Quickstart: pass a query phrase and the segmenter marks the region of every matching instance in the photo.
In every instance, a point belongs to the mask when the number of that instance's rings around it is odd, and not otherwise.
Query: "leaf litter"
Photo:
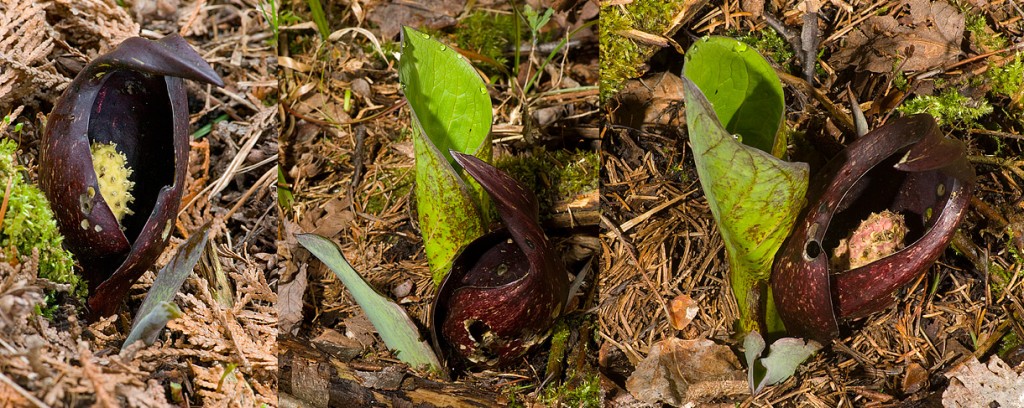
[[[966,2],[950,9],[946,1],[898,1],[818,2],[821,46],[814,87],[793,79],[801,69],[797,58],[773,60],[786,85],[786,127],[798,135],[788,153],[803,158],[805,149],[836,152],[854,136],[850,120],[849,90],[860,102],[870,128],[876,128],[904,100],[950,92],[965,94],[967,100],[989,102],[997,108],[966,127],[946,125],[942,131],[967,143],[982,184],[953,245],[926,276],[898,294],[896,306],[858,321],[796,370],[794,378],[765,388],[759,395],[721,395],[717,401],[751,406],[869,406],[901,404],[939,405],[952,381],[945,376],[964,361],[1001,356],[1018,376],[1024,362],[1019,356],[1021,266],[1013,252],[1019,250],[1010,220],[1020,218],[1021,181],[1022,115],[1009,98],[987,92],[994,85],[987,71],[1009,68],[1014,60],[1013,43],[1024,35],[1019,12],[1005,3]],[[683,56],[666,46],[649,61],[650,74],[625,84],[626,93],[611,100],[611,126],[603,147],[602,200],[604,217],[600,311],[603,344],[599,360],[609,406],[639,406],[626,381],[670,339],[707,339],[740,351],[740,340],[733,337],[738,310],[728,286],[724,247],[698,182],[684,128],[679,127],[682,94],[673,97],[662,90],[663,76],[678,74]],[[679,20],[680,30],[694,33],[671,38],[683,48],[705,34],[741,36],[764,54],[786,55],[762,33],[773,29],[762,19],[748,17],[733,4],[703,8]],[[762,12],[799,36],[807,2],[794,0],[762,5]],[[699,308],[692,321],[681,328],[673,325],[673,298],[688,295]],[[866,20],[891,16],[895,25],[886,37],[870,31]],[[902,65],[912,44],[915,60]],[[810,160],[812,175],[825,162]],[[997,44],[986,49],[976,45],[981,39]],[[663,100],[637,97],[636,89]],[[891,45],[886,49],[871,49],[882,41]],[[799,48],[782,42],[783,52]],[[873,44],[860,37],[881,36]],[[667,364],[654,370],[677,370]],[[999,376],[1012,379],[1005,370]]]
[[[275,110],[262,103],[277,88],[264,33],[268,31],[253,2],[243,2],[231,9],[201,1],[178,1],[176,9],[166,7],[168,2],[141,2],[159,7],[128,9],[100,0],[40,2],[16,0],[0,6],[0,110],[21,127],[0,128],[0,133],[20,142],[19,160],[33,171],[41,125],[33,118],[42,117],[77,72],[92,58],[145,29],[143,35],[156,36],[181,31],[189,42],[208,58],[230,85],[212,94],[190,85],[193,132],[207,125],[206,135],[193,142],[185,196],[170,244],[155,267],[165,265],[188,234],[210,219],[217,219],[208,249],[174,300],[184,312],[183,317],[171,321],[153,346],[132,345],[119,354],[133,314],[153,281],[152,270],[133,286],[127,308],[120,314],[89,324],[79,319],[72,305],[61,306],[52,321],[35,312],[48,292],[61,289],[38,277],[35,255],[0,264],[0,401],[17,406],[170,406],[176,404],[219,406],[277,405],[276,295],[270,284],[280,266],[274,253],[272,204],[275,196],[270,183],[277,151]]]
[[[409,131],[409,108],[402,106],[395,61],[389,52],[384,60],[372,45],[395,46],[386,30],[359,17],[404,19],[402,15],[377,14],[398,6],[416,7],[413,3],[385,1],[361,4],[359,9],[336,5],[327,9],[337,16],[329,42],[318,42],[311,30],[296,31],[282,76],[283,103],[290,124],[282,139],[283,171],[296,199],[282,220],[284,244],[280,253],[292,266],[282,275],[282,285],[296,285],[300,269],[307,264],[305,295],[292,297],[288,310],[295,324],[282,330],[282,376],[281,396],[326,405],[317,394],[343,386],[352,398],[399,403],[410,401],[438,404],[490,404],[539,398],[544,383],[545,353],[536,353],[513,370],[476,372],[452,382],[442,382],[401,365],[382,345],[375,331],[360,323],[362,313],[337,277],[299,248],[293,234],[320,230],[339,245],[354,269],[376,290],[400,304],[425,334],[428,309],[435,291],[425,259],[415,207],[413,146]],[[531,92],[530,116],[524,115],[519,97],[500,70],[487,73],[495,116],[493,132],[496,159],[537,156],[568,147],[593,152],[600,136],[597,130],[596,90],[584,86],[596,82],[597,42],[583,31],[565,55],[558,53]],[[551,239],[566,250],[567,264],[580,265],[597,250],[594,221],[581,225],[584,219],[596,220],[596,189],[590,189],[594,200],[553,200],[546,225]],[[542,46],[555,45],[568,30],[582,23],[574,6],[541,3],[541,7],[559,7],[542,31]],[[589,333],[574,326],[564,361],[585,360]],[[488,18],[512,18],[506,2],[477,2],[467,14],[485,13]],[[466,27],[460,25],[440,30],[425,21],[417,27],[448,43]],[[587,309],[595,288],[589,277],[572,303],[577,311]],[[521,70],[537,71],[537,64],[547,58],[547,51],[521,54]],[[474,55],[478,49],[466,49],[466,54],[476,67],[488,72],[494,66]],[[404,385],[395,391],[385,379],[400,366]],[[533,184],[542,189],[555,177],[537,177]],[[447,3],[439,3],[434,13],[448,13]],[[376,342],[364,346],[365,334],[371,334]],[[511,63],[513,50],[500,55]],[[493,27],[473,27],[486,33]]]

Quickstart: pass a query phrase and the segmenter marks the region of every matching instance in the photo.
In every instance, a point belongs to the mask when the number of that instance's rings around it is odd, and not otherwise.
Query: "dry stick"
[[[992,333],[985,337],[984,341],[980,342],[974,352],[970,356],[979,359],[995,346],[1011,328],[1012,319],[1008,319],[1000,323]],[[969,356],[964,356],[960,361],[961,362],[967,359]]]
[[[256,190],[270,184],[270,182],[276,174],[278,170],[278,166],[274,166],[266,172],[241,196],[233,207],[225,214],[223,218],[226,222],[247,200]]]
[[[964,65],[969,64],[982,59],[985,59],[991,56],[1008,52],[1018,50],[1024,47],[1024,43],[1019,43],[1002,49],[985,53],[969,58],[963,60],[949,66],[945,68],[945,72],[948,72]]]
[[[697,190],[690,190],[690,191],[676,197],[659,205],[644,213],[620,225],[620,230],[623,234],[637,225],[645,221],[655,214],[669,207],[686,198]]]
[[[191,27],[197,18],[200,11],[204,8],[206,4],[206,0],[199,0],[194,4],[194,8],[187,21],[181,28],[178,34],[184,37]]]
[[[4,194],[3,199],[1,204],[0,202],[0,228],[3,224],[3,220],[5,217],[9,202],[11,191],[12,186],[14,178],[14,174],[13,172],[9,177]]]
[[[1024,171],[1021,167],[1024,163],[1024,161],[1016,161],[1002,158],[976,155],[974,156],[968,156],[968,160],[973,163],[990,165],[1004,167],[1008,169],[1020,178],[1024,179]]]
[[[251,123],[248,138],[236,154],[222,176],[213,183],[213,188],[209,195],[209,199],[223,191],[234,176],[241,173],[238,170],[246,159],[249,153],[260,139],[264,130],[262,127],[268,123],[273,117],[276,112],[272,109],[266,109],[257,112],[256,120]]]
[[[8,377],[0,370],[0,382],[2,382],[12,389],[21,396],[33,404],[37,407],[42,408],[50,408],[45,403],[37,398]]]
[[[822,92],[807,82],[802,79],[776,69],[776,72],[781,80],[803,92],[810,95],[822,104],[841,130],[848,135],[856,135],[856,129],[852,118],[838,107]]]
[[[353,155],[353,160],[354,168],[350,187],[354,188],[360,184],[362,180],[364,168],[365,141],[367,134],[367,130],[365,125],[359,124],[355,129],[355,147]]]
[[[986,129],[970,129],[967,133],[974,134],[979,134],[989,136],[1006,138],[1020,140],[1024,140],[1024,136],[1015,133],[995,131]]]
[[[372,121],[379,117],[395,111],[403,107],[407,104],[407,100],[403,98],[390,107],[382,111],[370,116],[364,118],[343,122],[334,123],[309,117],[309,116],[299,113],[286,105],[282,104],[280,106],[289,114],[298,118],[323,127],[330,127],[357,124]]]

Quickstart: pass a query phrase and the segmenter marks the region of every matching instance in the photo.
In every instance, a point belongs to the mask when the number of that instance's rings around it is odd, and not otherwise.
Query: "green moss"
[[[63,237],[59,233],[49,204],[42,192],[35,186],[27,182],[23,175],[26,169],[16,163],[15,156],[17,143],[9,139],[3,139],[0,143],[0,191],[6,190],[7,184],[11,186],[6,210],[0,235],[0,251],[7,262],[13,262],[20,256],[29,256],[34,248],[39,251],[39,276],[56,283],[70,285],[71,289],[70,293],[83,300],[87,295],[87,287],[81,277],[74,273],[72,255],[62,248]]]
[[[1011,351],[1015,349],[1024,345],[1024,340],[1019,337],[1015,331],[1011,330],[1000,340],[1000,344],[998,352],[997,351],[998,355],[1005,359],[1007,354]]]
[[[905,102],[897,110],[906,115],[921,113],[930,113],[940,125],[949,125],[957,128],[968,129],[974,126],[978,119],[992,112],[993,108],[986,100],[975,101],[962,95],[954,89],[944,89],[938,96],[932,95],[925,95],[917,96]]]
[[[772,29],[766,29],[746,34],[737,38],[737,39],[757,49],[760,54],[773,61],[778,65],[785,66],[790,62],[794,55],[788,43]]]
[[[1024,85],[1024,63],[1019,52],[1014,57],[1013,61],[998,67],[991,61],[986,75],[989,79],[992,87],[991,89],[994,94],[1012,98],[1017,97],[1022,91],[1022,85]]]
[[[907,92],[909,83],[905,73],[900,69],[903,64],[903,60],[898,58],[893,61],[893,86],[902,91]]]
[[[596,372],[592,372],[584,374],[573,372],[566,381],[559,385],[546,387],[541,394],[539,401],[542,406],[557,406],[598,408],[603,406],[600,384],[600,377]]]
[[[593,151],[575,151],[559,150],[555,151],[537,150],[532,154],[501,158],[494,164],[498,168],[505,171],[536,193],[539,201],[542,218],[551,212],[553,205],[560,199],[566,199],[598,188],[600,157]]]
[[[666,31],[671,20],[684,2],[676,1],[636,0],[624,6],[606,5],[601,6],[599,25],[600,59],[600,95],[602,102],[618,92],[625,80],[639,76],[646,59],[659,47],[638,43],[619,34],[623,31],[633,29],[658,35]]]
[[[991,51],[1005,48],[1008,44],[1007,40],[998,33],[988,28],[985,17],[981,14],[965,13],[965,30],[971,33],[971,38],[979,48],[987,51]]]
[[[490,12],[485,10],[477,9],[468,16],[460,21],[459,26],[454,35],[455,42],[461,48],[479,53],[494,60],[503,65],[507,64],[507,59],[504,55],[505,51],[514,45],[515,38],[526,38],[525,23],[520,25],[520,34],[516,35],[515,15],[511,14]]]

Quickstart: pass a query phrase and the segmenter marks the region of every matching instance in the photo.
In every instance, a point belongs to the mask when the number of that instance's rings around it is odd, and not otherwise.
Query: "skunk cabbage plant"
[[[112,51],[95,59],[80,72],[56,103],[47,121],[43,137],[39,170],[41,185],[50,202],[67,247],[76,257],[90,288],[89,311],[93,317],[113,314],[130,287],[155,261],[167,244],[180,203],[186,177],[189,143],[189,119],[184,78],[223,87],[223,82],[210,66],[179,35],[171,35],[156,41],[135,37],[125,41]]]
[[[541,342],[546,338],[555,319],[562,313],[568,294],[568,279],[564,265],[552,248],[538,222],[538,203],[533,193],[506,174],[475,157],[452,151],[452,156],[489,194],[505,227],[474,240],[455,258],[450,272],[441,283],[431,314],[432,334],[440,355],[460,357],[452,364],[492,367],[510,363],[525,354],[530,347]]]
[[[800,215],[794,230],[777,255],[770,281],[777,307],[789,333],[825,343],[838,335],[840,321],[864,316],[892,304],[896,292],[922,275],[938,258],[950,242],[959,223],[965,217],[975,173],[967,161],[964,143],[943,136],[931,115],[921,114],[895,120],[857,139],[828,164],[810,186],[807,206]],[[855,261],[847,270],[833,270],[838,264],[828,259],[833,254],[857,248],[849,257],[872,253],[874,246],[889,246],[886,250],[859,265]],[[855,245],[858,230],[881,238],[863,245]],[[892,239],[907,241],[893,246]]]

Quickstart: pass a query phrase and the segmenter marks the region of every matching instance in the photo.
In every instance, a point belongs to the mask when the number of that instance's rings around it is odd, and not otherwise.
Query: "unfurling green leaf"
[[[750,331],[744,339],[744,351],[748,367],[748,379],[753,395],[757,395],[765,386],[780,383],[793,375],[799,365],[816,352],[821,349],[821,345],[812,340],[806,341],[796,338],[783,338],[776,341],[770,346],[769,354],[762,358],[759,358],[765,347],[766,343],[757,331]]]
[[[181,311],[173,301],[175,296],[188,276],[193,270],[205,248],[207,243],[211,224],[208,222],[193,233],[186,242],[179,246],[176,253],[169,263],[159,271],[145,299],[136,313],[130,333],[123,345],[122,349],[141,339],[148,345],[153,344],[160,332],[166,325],[168,321],[181,315]]]
[[[740,135],[744,144],[770,153],[781,158],[786,148],[786,139],[780,135],[785,107],[781,83],[773,68],[757,51],[740,41],[726,37],[710,36],[695,42],[685,55],[684,75],[696,84],[704,93],[728,134]]]
[[[720,123],[716,111],[704,95],[727,92],[723,89],[701,89],[689,78],[683,77],[684,85],[688,133],[699,178],[711,210],[724,240],[730,267],[731,285],[740,310],[740,329],[745,332],[757,328],[762,317],[768,333],[778,333],[784,330],[775,312],[767,284],[775,254],[789,233],[801,208],[804,204],[808,181],[808,168],[807,164],[785,162],[760,149],[745,145],[730,134]]]
[[[296,236],[298,242],[332,270],[350,292],[357,303],[377,330],[388,349],[394,350],[399,359],[415,368],[425,368],[443,374],[439,360],[431,348],[420,336],[418,328],[401,307],[379,293],[364,281],[362,277],[354,270],[344,257],[340,249],[333,241],[315,234],[300,234]]]
[[[491,160],[491,140],[489,135],[492,117],[490,98],[486,87],[478,74],[466,59],[449,47],[414,29],[402,27],[402,55],[399,65],[401,87],[412,110],[414,147],[416,159],[416,188],[417,209],[426,252],[435,284],[440,283],[460,249],[485,232],[487,197],[475,182],[467,182],[456,170],[449,149],[475,156],[487,162]]]

